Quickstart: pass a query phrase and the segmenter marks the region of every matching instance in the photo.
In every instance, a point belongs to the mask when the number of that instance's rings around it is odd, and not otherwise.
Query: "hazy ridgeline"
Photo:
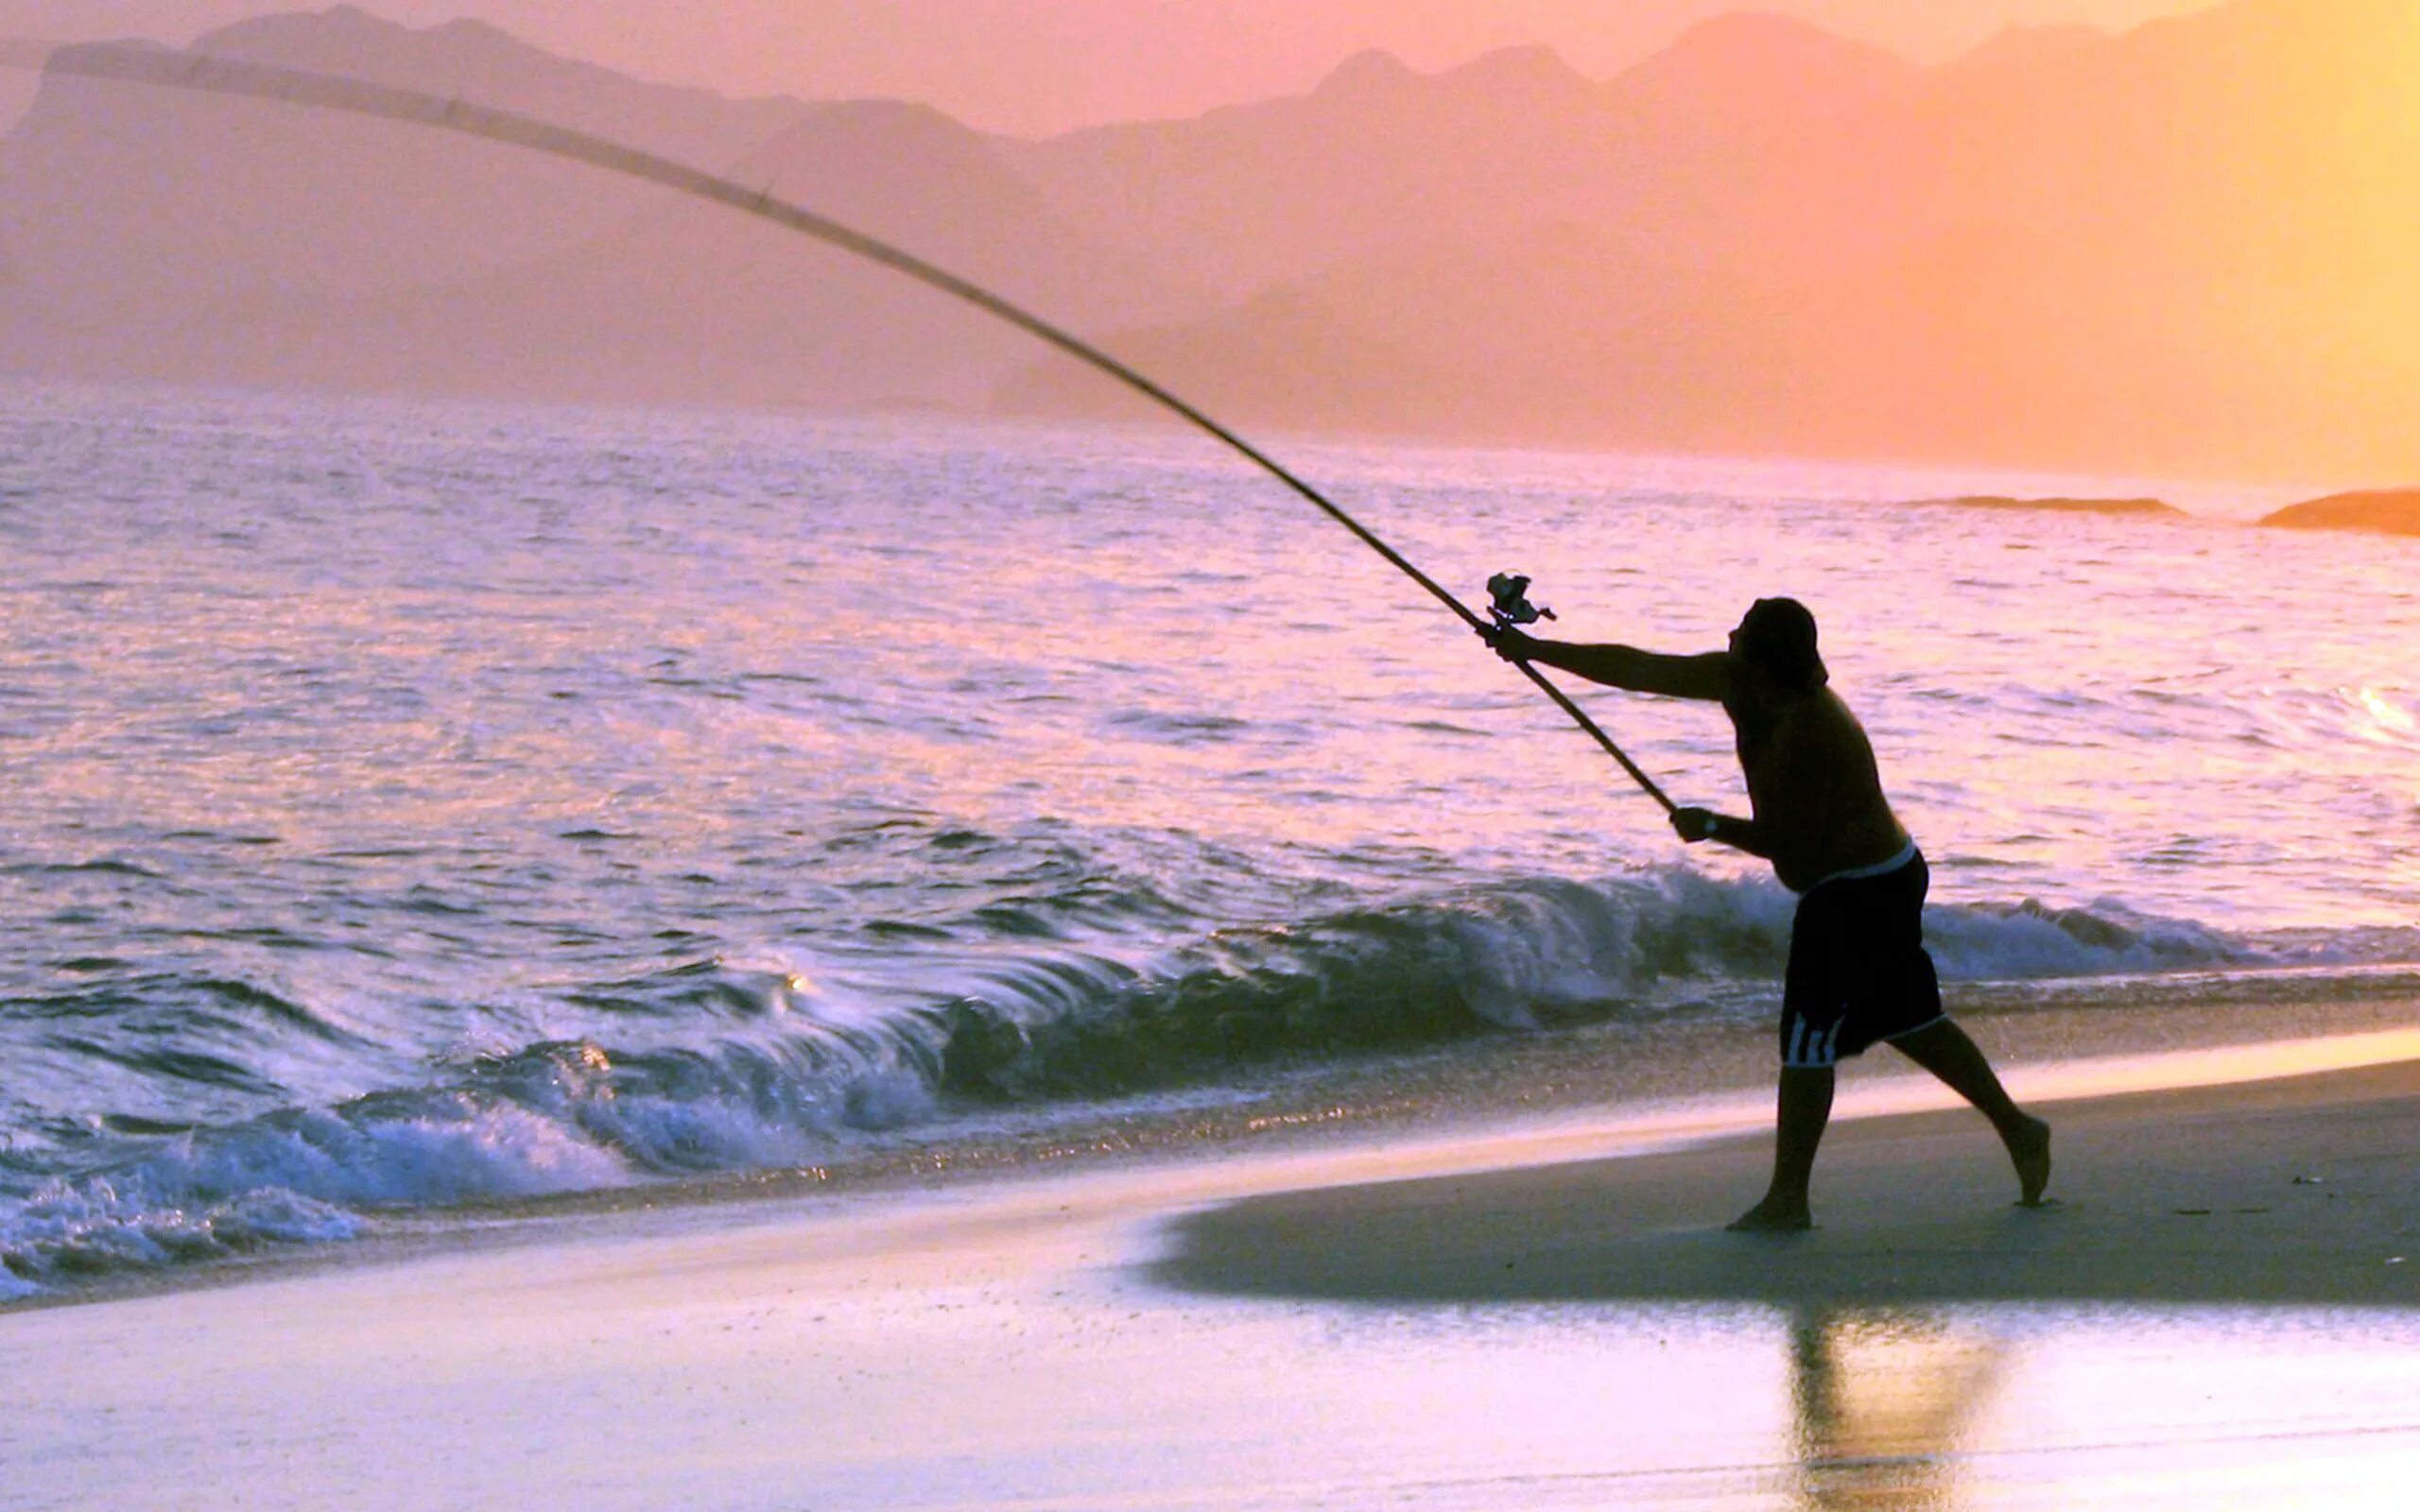
[[[1426,77],[1374,54],[1346,64],[1310,95],[1037,141],[984,136],[914,104],[732,101],[555,59],[472,23],[414,33],[348,10],[241,24],[208,40],[214,52],[406,84],[537,112],[758,181],[1000,287],[1244,424],[1737,454],[1923,457],[2128,471],[2401,484],[2420,469],[2409,402],[2419,386],[2420,134],[2410,122],[2420,32],[2401,0],[2238,0],[2116,37],[2073,28],[2022,32],[1930,68],[1775,17],[1719,20],[1612,79],[1587,78],[1544,49],[1514,50]],[[468,144],[258,106],[53,81],[0,150],[1,362],[23,370],[533,397],[1133,414],[1125,398],[927,294],[714,210]]]

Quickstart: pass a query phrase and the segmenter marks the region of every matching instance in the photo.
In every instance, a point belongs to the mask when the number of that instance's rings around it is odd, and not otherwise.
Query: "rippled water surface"
[[[1611,764],[1420,592],[1295,499],[1191,436],[18,388],[0,397],[0,1292],[106,1267],[351,1231],[362,1211],[791,1163],[991,1111],[1230,1088],[1288,1064],[1553,1024],[1765,1014],[1790,901],[1746,867],[1682,848]],[[1962,982],[2301,966],[2330,971],[2420,958],[2420,542],[2249,528],[2256,493],[2169,490],[2192,518],[2147,519],[1903,507],[1957,493],[2140,493],[2143,483],[1301,444],[1276,449],[1435,576],[1475,599],[1491,571],[1530,571],[1565,636],[1704,650],[1757,593],[1796,593],[1823,619],[1835,682],[1868,722],[1894,799],[1935,863],[1933,941]],[[1741,806],[1720,712],[1597,692],[1584,700],[1681,800]]]

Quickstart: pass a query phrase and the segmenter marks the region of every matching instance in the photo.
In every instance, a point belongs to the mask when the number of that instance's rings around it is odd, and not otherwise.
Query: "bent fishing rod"
[[[1128,365],[994,293],[909,253],[773,195],[654,154],[519,112],[421,92],[198,53],[106,43],[62,44],[0,38],[0,66],[55,75],[264,100],[429,128],[569,160],[724,205],[883,266],[1011,324],[1161,405],[1236,452],[1341,525],[1477,631],[1506,629],[1547,616],[1526,603],[1527,579],[1502,575],[1491,582],[1492,621],[1481,618],[1322,493],[1228,428]],[[1670,814],[1675,802],[1568,696],[1526,660],[1512,663],[1615,760],[1634,783]]]

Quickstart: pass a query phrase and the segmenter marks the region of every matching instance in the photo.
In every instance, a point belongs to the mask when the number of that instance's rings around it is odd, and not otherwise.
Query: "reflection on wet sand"
[[[1865,1512],[1880,1508],[1950,1509],[1959,1505],[1959,1457],[1986,1405],[2008,1374],[2014,1352],[2010,1340],[1925,1314],[1814,1308],[1793,1313],[1789,1331],[1799,1475],[1798,1505],[1811,1512]]]

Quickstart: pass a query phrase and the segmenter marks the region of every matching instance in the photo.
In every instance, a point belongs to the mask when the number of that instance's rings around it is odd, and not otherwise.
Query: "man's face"
[[[1747,627],[1744,616],[1742,622],[1729,632],[1728,648],[1736,662],[1737,691],[1751,702],[1766,702],[1772,699],[1774,689],[1764,665],[1746,653]]]

